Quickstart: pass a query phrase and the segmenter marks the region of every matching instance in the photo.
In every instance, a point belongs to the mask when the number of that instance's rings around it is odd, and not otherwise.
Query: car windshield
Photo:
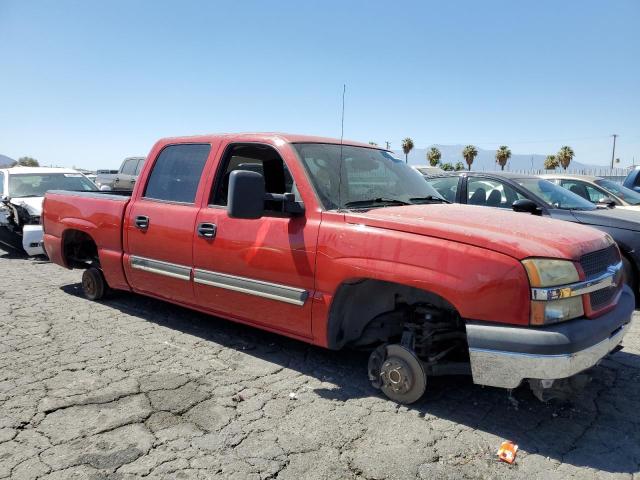
[[[598,179],[593,182],[595,183],[603,188],[610,193],[621,199],[627,203],[631,205],[640,205],[640,193],[630,189],[612,181],[604,179]]]
[[[78,173],[30,173],[28,174],[13,174],[9,175],[9,194],[11,198],[30,197],[42,197],[47,191],[52,190],[89,191],[95,191],[99,189],[88,179]]]
[[[327,209],[348,208],[371,208],[413,204],[446,202],[433,187],[428,184],[420,173],[410,167],[403,161],[394,157],[390,152],[372,148],[348,146],[343,146],[336,144],[317,144],[301,143],[292,145],[306,169],[319,198]]]
[[[537,178],[519,178],[514,181],[541,199],[549,206],[553,208],[571,210],[595,210],[597,207],[590,202],[564,188],[546,180]]]

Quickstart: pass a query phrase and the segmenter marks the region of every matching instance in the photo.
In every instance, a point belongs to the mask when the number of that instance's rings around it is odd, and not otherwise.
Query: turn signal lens
[[[558,260],[538,258],[524,259],[522,262],[526,270],[532,287],[550,287],[563,285],[579,281],[579,274],[573,262],[565,260]]]
[[[568,320],[582,316],[584,313],[582,296],[578,296],[569,298],[549,301],[531,301],[531,312],[530,321],[531,325],[548,325]]]

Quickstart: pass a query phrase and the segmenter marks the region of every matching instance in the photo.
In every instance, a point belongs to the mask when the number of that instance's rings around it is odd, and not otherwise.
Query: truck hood
[[[601,209],[588,211],[576,210],[572,210],[572,215],[582,224],[623,229],[635,231],[640,231],[640,212],[625,208],[616,208],[610,209]]]
[[[520,260],[529,257],[546,257],[578,260],[583,254],[604,248],[613,243],[609,236],[594,229],[577,224],[492,208],[452,204],[432,204],[407,206],[377,208],[362,212],[347,212],[344,219],[349,223],[434,237],[471,245],[503,253]]]
[[[11,198],[10,203],[17,206],[22,207],[27,211],[29,215],[36,216],[40,216],[42,212],[43,197],[26,197],[22,198],[18,197],[19,198]]]

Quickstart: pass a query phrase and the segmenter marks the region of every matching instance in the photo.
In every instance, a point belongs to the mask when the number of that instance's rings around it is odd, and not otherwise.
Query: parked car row
[[[501,172],[458,172],[451,174],[438,174],[426,176],[427,182],[437,190],[443,197],[452,202],[480,206],[507,209],[590,226],[609,234],[618,245],[626,279],[640,302],[638,286],[640,267],[640,212],[624,208],[601,208],[597,205],[602,203],[601,198],[611,198],[601,193],[599,198],[595,187],[609,188],[608,183],[598,184],[596,179],[589,180],[584,178],[551,175],[546,178]],[[586,198],[573,192],[585,192]]]
[[[98,300],[112,290],[132,291],[332,349],[353,348],[369,350],[368,374],[371,384],[399,403],[413,403],[426,392],[428,376],[469,374],[476,384],[512,389],[526,382],[541,400],[576,386],[575,376],[596,365],[609,352],[619,349],[636,304],[632,288],[624,282],[626,265],[637,266],[637,258],[626,247],[626,232],[637,236],[632,212],[602,209],[551,182],[533,177],[467,173],[427,179],[385,150],[367,144],[299,135],[269,134],[234,134],[162,139],[155,144],[143,165],[130,195],[98,191],[72,192],[57,189],[46,193],[42,218],[45,250],[54,264],[83,270],[82,287],[87,299]],[[513,209],[536,215],[514,214]]]
[[[145,157],[128,157],[123,161],[119,170],[98,170],[96,175],[81,172],[74,169],[30,167],[17,167],[0,169],[0,243],[10,248],[23,251],[30,256],[44,255],[42,230],[40,219],[45,192],[49,190],[94,191],[99,190],[121,192],[130,192],[144,163]]]
[[[121,191],[128,192],[132,191],[138,176],[144,164],[145,157],[129,157],[124,159],[119,169],[117,170],[98,171],[96,182],[101,191]]]

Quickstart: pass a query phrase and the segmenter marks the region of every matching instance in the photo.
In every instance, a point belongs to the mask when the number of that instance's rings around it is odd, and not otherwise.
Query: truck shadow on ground
[[[529,454],[535,453],[552,460],[608,472],[633,474],[640,470],[640,421],[637,414],[640,409],[640,355],[620,351],[611,356],[595,369],[592,382],[569,401],[539,402],[525,386],[512,391],[474,385],[469,377],[442,377],[429,379],[425,396],[418,402],[408,407],[422,417],[443,419],[460,425],[472,434],[489,435],[487,441],[497,447],[502,439],[512,440]],[[119,292],[104,301],[105,305],[164,327],[179,331],[296,371],[323,381],[328,387],[313,390],[319,397],[340,401],[383,396],[368,384],[366,369],[368,353],[352,351],[330,351],[250,327],[203,314],[157,300],[133,294]],[[68,295],[82,296],[80,284],[61,287]],[[474,449],[476,443],[461,441],[461,448]]]

